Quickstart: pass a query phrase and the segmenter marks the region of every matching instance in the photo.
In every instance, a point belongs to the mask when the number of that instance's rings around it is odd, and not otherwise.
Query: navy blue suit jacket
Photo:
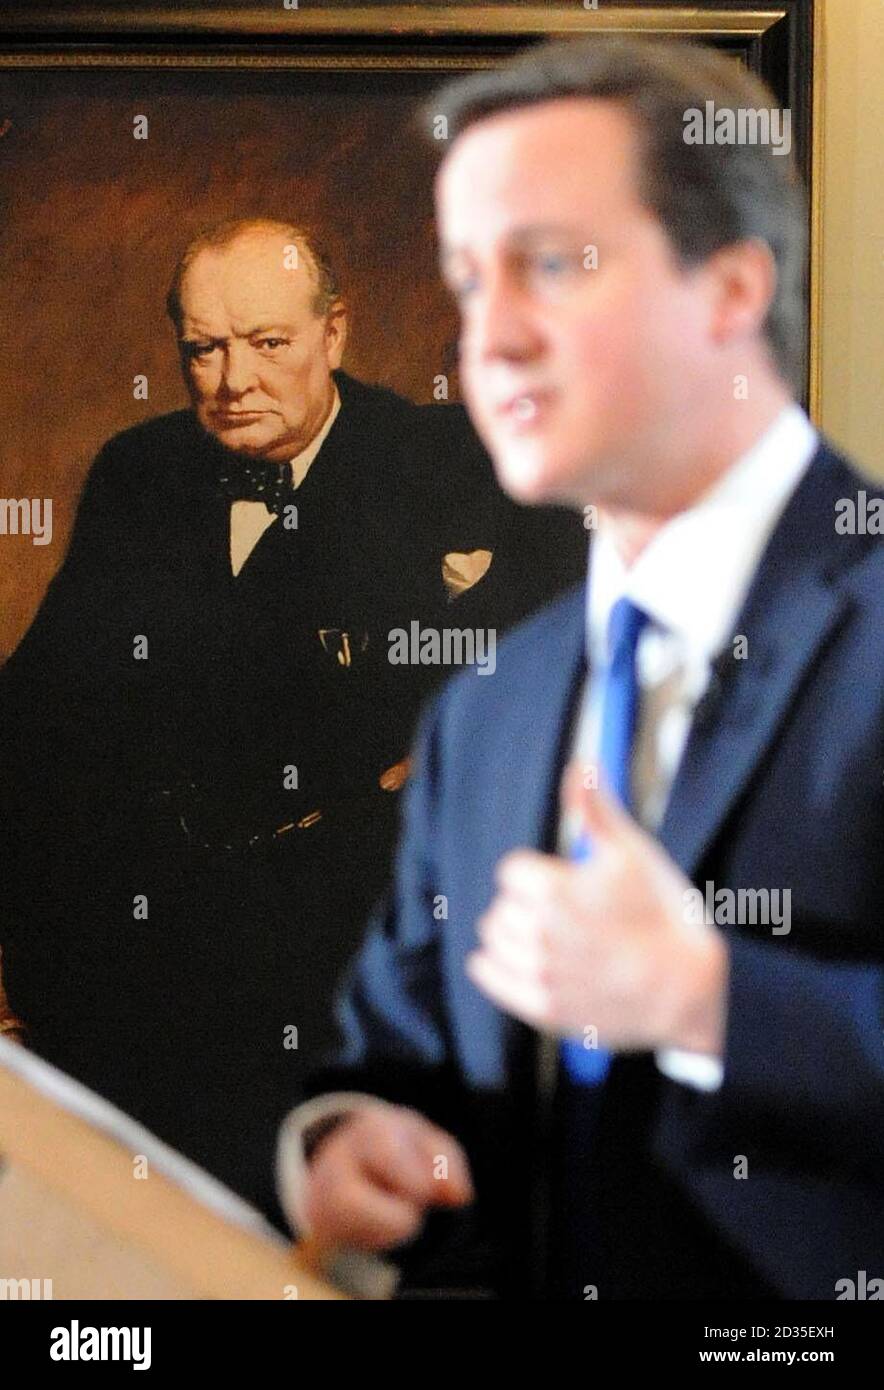
[[[658,839],[697,886],[791,889],[791,932],[775,936],[769,926],[729,926],[730,970],[723,1087],[715,1094],[700,1093],[661,1076],[650,1054],[617,1057],[606,1089],[597,1156],[608,1233],[594,1274],[600,1297],[729,1295],[834,1299],[839,1279],[884,1275],[884,1058],[882,1054],[884,755],[884,537],[836,534],[836,502],[872,487],[822,444],[768,544],[735,630],[749,639],[747,660],[722,659],[696,715]],[[584,591],[582,585],[513,632],[499,649],[495,676],[467,672],[449,684],[423,717],[391,895],[374,921],[341,1000],[342,1048],[310,1089],[361,1088],[416,1107],[455,1133],[466,1145],[476,1177],[477,1205],[458,1222],[448,1217],[419,1245],[432,1282],[477,1280],[509,1294],[547,1287],[540,1246],[550,1137],[536,1080],[537,1036],[493,1006],[465,976],[464,959],[476,944],[475,923],[493,896],[494,866],[514,846],[554,847],[558,790],[585,666]],[[734,1177],[743,1155],[747,1177]]]

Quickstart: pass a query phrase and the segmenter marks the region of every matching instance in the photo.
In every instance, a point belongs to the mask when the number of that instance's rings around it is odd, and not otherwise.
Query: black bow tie
[[[278,515],[295,490],[292,466],[288,460],[280,463],[259,459],[244,459],[231,455],[224,459],[218,477],[218,490],[232,502],[236,500],[262,501],[270,511]]]

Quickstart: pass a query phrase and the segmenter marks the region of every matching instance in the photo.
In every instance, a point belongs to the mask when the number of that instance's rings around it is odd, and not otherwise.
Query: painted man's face
[[[331,371],[340,365],[345,339],[345,317],[339,304],[322,316],[315,313],[316,276],[307,252],[292,255],[292,243],[283,233],[252,229],[224,248],[204,248],[187,268],[180,291],[181,315],[180,344],[182,365],[193,405],[202,426],[230,450],[275,461],[289,459],[306,447],[320,429],[330,409],[334,392]]]

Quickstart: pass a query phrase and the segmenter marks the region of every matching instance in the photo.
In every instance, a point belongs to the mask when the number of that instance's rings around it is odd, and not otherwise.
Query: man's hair
[[[166,310],[179,332],[182,320],[181,289],[185,274],[197,256],[205,249],[221,250],[253,231],[275,233],[286,236],[302,252],[306,252],[311,265],[316,283],[312,304],[313,312],[318,316],[323,316],[340,296],[338,281],[328,254],[315,233],[305,226],[274,218],[257,216],[224,220],[203,231],[188,244],[176,265],[166,297]]]
[[[771,144],[696,144],[685,141],[687,113],[713,101],[717,110],[768,110],[779,105],[767,87],[729,58],[708,48],[682,43],[587,36],[541,44],[501,67],[447,83],[423,109],[428,126],[444,114],[449,141],[487,116],[561,98],[575,97],[613,101],[631,117],[639,140],[639,190],[643,203],[660,221],[683,268],[699,264],[721,247],[754,237],[768,244],[776,265],[777,284],[763,330],[777,368],[793,387],[800,388],[804,368],[806,221],[804,189],[793,159],[785,153],[774,154]]]

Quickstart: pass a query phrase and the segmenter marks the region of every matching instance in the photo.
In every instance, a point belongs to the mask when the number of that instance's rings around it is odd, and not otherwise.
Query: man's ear
[[[346,344],[348,323],[346,308],[342,300],[335,300],[329,308],[326,315],[325,336],[325,345],[329,368],[333,370],[340,367],[344,349]]]
[[[714,273],[716,290],[713,318],[713,333],[717,342],[724,346],[736,340],[749,338],[761,333],[777,288],[777,272],[773,252],[762,238],[750,238],[721,248],[709,258],[708,269]]]

